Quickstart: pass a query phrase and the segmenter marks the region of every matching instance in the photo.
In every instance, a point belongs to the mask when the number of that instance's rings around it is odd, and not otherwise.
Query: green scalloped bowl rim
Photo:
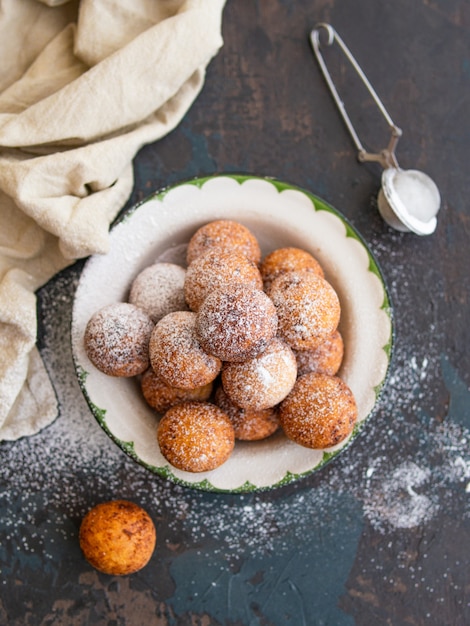
[[[93,415],[103,430],[128,456],[140,465],[163,478],[181,486],[217,493],[239,494],[267,491],[278,488],[299,480],[321,469],[350,445],[364,425],[376,411],[379,398],[389,374],[394,342],[393,310],[388,289],[381,270],[364,240],[343,214],[325,201],[309,191],[295,185],[267,176],[259,176],[244,174],[215,174],[184,180],[160,189],[134,205],[120,215],[113,225],[127,221],[138,208],[152,200],[163,200],[167,193],[180,186],[191,184],[199,188],[215,178],[230,178],[242,185],[245,181],[262,180],[272,184],[279,193],[285,190],[293,190],[301,192],[311,200],[316,210],[328,211],[339,217],[346,229],[346,235],[359,241],[367,253],[369,261],[368,270],[377,276],[384,290],[384,297],[381,308],[387,315],[390,321],[390,336],[388,342],[382,347],[387,357],[387,369],[383,379],[374,389],[376,399],[374,407],[360,424],[356,424],[347,442],[339,449],[331,452],[325,451],[319,463],[305,472],[299,473],[286,472],[283,478],[274,484],[265,486],[257,486],[248,481],[236,488],[226,489],[216,487],[207,479],[197,482],[189,482],[177,477],[168,465],[157,467],[142,460],[135,451],[134,442],[121,440],[112,433],[106,422],[106,409],[99,408],[89,397],[85,383],[88,372],[79,364],[75,363],[79,385]]]

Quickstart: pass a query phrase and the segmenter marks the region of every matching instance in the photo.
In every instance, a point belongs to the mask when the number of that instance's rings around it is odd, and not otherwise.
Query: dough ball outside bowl
[[[188,311],[182,311],[168,314],[158,322],[153,331],[150,340],[149,350],[152,369],[160,375],[168,385],[182,389],[194,389],[211,383],[220,372],[222,364],[219,358],[204,351],[196,335],[196,313]]]
[[[293,388],[297,377],[297,365],[293,352],[287,344],[278,338],[274,338],[262,353],[252,358],[239,363],[225,363],[222,372],[222,382],[223,388],[228,397],[237,405],[245,409],[260,410],[273,407],[283,400]]]
[[[230,283],[242,284],[262,290],[263,285],[259,269],[255,263],[239,252],[228,251],[217,249],[210,249],[195,260],[187,269],[184,289],[187,304],[191,310],[197,311],[207,296],[217,289],[221,288]]]
[[[315,274],[301,271],[299,272],[288,272],[275,279],[271,287],[270,296],[275,306],[279,320],[279,329],[278,333],[293,349],[300,350],[315,349],[337,329],[339,323],[341,310],[338,295],[330,284],[323,278]]]
[[[269,297],[261,290],[245,285],[232,283],[213,292],[203,302],[197,314],[196,325],[197,336],[205,351],[225,361],[239,362],[255,356],[264,350],[277,333],[277,316],[275,308]]]
[[[178,265],[170,263],[155,263],[142,270],[135,278],[131,286],[128,301],[133,304],[143,309],[155,323],[169,313],[177,311],[187,310],[184,293],[185,269]]]
[[[207,401],[211,395],[213,387],[213,383],[211,382],[205,385],[191,389],[184,389],[178,388],[168,385],[162,377],[150,367],[142,376],[140,381],[142,393],[148,405],[160,413],[163,413],[173,406],[184,401]]]
[[[321,343],[316,349],[310,350],[294,350],[297,363],[299,376],[311,372],[323,373],[331,376],[336,374],[339,370],[342,363],[344,352],[344,345],[341,333],[337,330]]]
[[[119,302],[108,305],[96,312],[89,320],[85,330],[84,339],[85,350],[89,359],[97,369],[110,376],[129,377],[143,373],[149,367],[149,341],[154,325],[150,317],[141,309],[132,304]]]
[[[194,234],[189,242],[187,252],[187,264],[189,265],[198,257],[210,249],[216,248],[239,252],[244,255],[251,261],[256,264],[260,263],[261,255],[260,247],[256,238],[247,227],[238,222],[230,220],[215,220],[199,228]]]
[[[158,442],[162,453],[169,463],[180,470],[197,473],[213,470],[223,464],[230,456],[233,450],[235,442],[235,436],[234,429],[227,415],[216,405],[206,402],[185,402],[174,406],[168,410],[159,422],[157,433]]]
[[[338,444],[346,438],[352,431],[357,418],[357,407],[352,391],[340,377],[314,373],[308,373],[298,378],[296,383],[290,394],[281,403],[279,409],[279,416],[281,425],[287,437],[297,443],[308,448],[319,449],[328,448]]]
[[[293,247],[277,248],[267,255],[263,260],[260,266],[260,270],[263,280],[265,290],[268,294],[273,281],[279,276],[287,272],[296,271],[303,271],[312,272],[324,278],[324,273],[320,263],[311,254],[304,250]]]
[[[228,416],[234,428],[236,440],[255,441],[265,439],[271,435],[279,429],[279,421],[276,407],[258,410],[250,409],[244,409],[235,405],[228,397],[220,385],[216,391],[214,399],[215,404],[221,408]]]
[[[90,510],[83,519],[79,531],[79,543],[85,557],[90,564],[98,570],[106,574],[122,576],[136,572],[145,566],[152,556],[156,542],[156,531],[153,521],[145,510],[133,502],[122,500],[115,500],[99,504]]]

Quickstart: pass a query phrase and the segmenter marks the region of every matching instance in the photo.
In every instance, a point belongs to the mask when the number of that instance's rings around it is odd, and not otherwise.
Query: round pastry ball
[[[240,223],[232,220],[215,220],[199,228],[189,241],[187,252],[187,264],[189,265],[198,257],[209,249],[220,248],[230,251],[240,252],[257,265],[261,258],[261,251],[257,240],[250,230]]]
[[[262,353],[241,363],[228,363],[224,365],[222,372],[222,382],[223,388],[228,397],[238,406],[246,409],[261,410],[275,406],[285,398],[294,386],[297,375],[297,366],[295,357],[293,352],[287,344],[278,338],[274,338]]]
[[[321,449],[330,447],[340,443],[351,433],[357,418],[357,406],[352,392],[345,382],[336,376],[330,376],[323,374],[309,373],[299,377],[292,391],[279,406],[279,417],[281,425],[287,437],[297,443],[308,448]]]
[[[184,401],[204,401],[208,400],[212,392],[213,386],[212,382],[200,387],[192,389],[183,389],[174,387],[167,384],[162,377],[150,368],[142,375],[141,382],[141,389],[147,404],[158,412],[163,413],[173,406]]]
[[[224,361],[240,362],[255,356],[263,351],[277,333],[277,316],[275,308],[268,296],[262,291],[250,286],[233,283],[225,287],[212,292],[203,302],[197,314],[196,325],[197,336],[204,350]]]
[[[185,269],[178,265],[171,263],[156,263],[147,267],[138,274],[132,283],[129,295],[129,302],[143,309],[155,323],[168,313],[187,309],[184,293]]]
[[[311,254],[304,250],[293,247],[286,247],[274,250],[264,258],[260,266],[260,272],[263,279],[265,291],[269,293],[272,282],[279,276],[287,272],[296,271],[305,271],[312,272],[324,278],[324,273],[320,264]]]
[[[289,272],[281,275],[273,281],[270,291],[270,296],[275,306],[279,320],[279,334],[293,349],[300,350],[315,349],[337,329],[341,312],[339,299],[333,287],[323,278],[315,274],[302,271],[298,272]]]
[[[245,409],[236,406],[228,397],[221,386],[217,389],[214,399],[215,404],[221,408],[228,416],[234,428],[236,440],[255,441],[264,439],[268,437],[278,430],[279,426],[279,421],[277,413],[277,409],[273,407],[261,410]]]
[[[90,319],[85,329],[84,340],[85,349],[88,357],[97,369],[110,376],[129,377],[141,374],[149,367],[149,341],[154,325],[150,317],[141,309],[130,303],[113,303],[97,311]]]
[[[197,258],[187,269],[184,289],[186,301],[191,310],[197,311],[207,296],[215,290],[223,287],[229,283],[235,283],[247,285],[261,290],[263,285],[260,273],[256,264],[241,253],[216,249],[209,250]]]
[[[163,455],[171,465],[179,469],[190,472],[203,472],[212,470],[223,464],[229,457],[234,449],[235,437],[234,429],[228,417],[220,408],[213,404],[205,402],[183,402],[169,409],[160,421],[157,432],[158,442]]]
[[[153,370],[159,374],[168,385],[182,389],[194,389],[211,383],[218,376],[222,365],[220,359],[204,351],[196,335],[196,313],[188,311],[181,311],[168,314],[158,322],[152,333],[149,346],[150,362]]]
[[[115,500],[99,504],[90,510],[82,521],[79,532],[79,543],[85,557],[90,564],[98,570],[106,574],[122,576],[136,572],[145,566],[151,558],[156,542],[156,531],[152,520],[145,510],[136,504],[125,500]]]
[[[321,373],[333,376],[339,371],[343,359],[344,351],[344,345],[341,333],[337,330],[319,345],[316,349],[301,351],[294,351],[296,358],[299,376],[311,372]]]

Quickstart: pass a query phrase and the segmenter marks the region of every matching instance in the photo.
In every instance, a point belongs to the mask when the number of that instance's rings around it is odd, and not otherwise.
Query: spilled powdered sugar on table
[[[293,545],[304,551],[306,532],[317,533],[320,543],[309,541],[313,560],[325,550],[331,558],[333,545],[344,540],[343,550],[359,546],[366,526],[374,536],[384,537],[374,556],[355,564],[364,573],[379,564],[378,555],[395,559],[397,571],[406,572],[415,585],[434,594],[430,573],[414,571],[406,551],[396,553],[394,542],[398,531],[422,529],[421,550],[426,550],[425,529],[443,509],[450,518],[463,496],[468,498],[470,471],[468,452],[469,432],[457,414],[465,404],[450,404],[449,415],[438,422],[420,408],[422,399],[431,396],[435,379],[442,370],[450,396],[470,394],[458,379],[450,363],[438,353],[438,343],[427,345],[422,356],[415,353],[412,347],[397,341],[390,375],[375,413],[364,426],[359,438],[339,457],[313,476],[278,490],[243,495],[209,494],[172,484],[150,474],[123,454],[100,428],[89,411],[75,378],[70,345],[71,308],[80,267],[56,277],[41,294],[41,352],[55,385],[60,407],[60,417],[40,434],[2,447],[2,482],[9,487],[2,497],[4,514],[11,522],[2,550],[14,556],[6,574],[15,572],[15,561],[37,555],[43,567],[57,559],[58,550],[64,560],[70,551],[79,560],[77,534],[79,522],[90,506],[106,499],[129,498],[151,512],[157,527],[160,549],[173,558],[170,570],[174,582],[185,576],[194,559],[203,561],[207,570],[194,591],[200,602],[223,582],[225,574],[218,569],[219,558],[226,559],[234,571],[241,567],[239,575],[253,575],[241,565],[247,553],[274,576],[270,558],[284,554],[289,564]],[[398,289],[393,274],[388,285],[395,300]],[[346,568],[353,568],[354,552],[346,560]],[[442,584],[451,571],[443,564]],[[443,592],[436,591],[438,601],[444,602]],[[415,417],[411,420],[406,417],[410,409]],[[390,459],[402,459],[392,466]]]
[[[469,433],[464,427],[450,420],[446,420],[422,433],[422,423],[407,423],[401,413],[411,406],[419,413],[419,400],[431,392],[428,384],[429,370],[440,358],[431,344],[426,355],[420,360],[399,343],[395,348],[393,367],[379,403],[380,425],[375,414],[365,426],[361,438],[367,439],[367,463],[350,448],[346,460],[336,459],[328,469],[328,478],[323,486],[320,472],[315,490],[299,495],[297,509],[291,512],[291,516],[307,515],[317,508],[324,490],[335,490],[353,493],[364,506],[364,514],[373,525],[385,532],[389,529],[413,527],[431,519],[439,507],[448,505],[445,494],[437,495],[431,483],[460,486],[464,490],[469,490],[470,468],[467,454]],[[118,471],[129,465],[134,475],[131,492],[138,494],[139,480],[147,482],[147,473],[126,458],[102,432],[92,417],[78,387],[74,374],[69,339],[70,314],[76,276],[63,274],[42,298],[43,338],[42,354],[54,381],[62,413],[52,426],[36,436],[5,447],[3,453],[2,476],[11,486],[27,495],[57,482],[57,490],[50,498],[68,506],[71,514],[82,515],[80,492],[83,488],[96,489],[88,480],[86,485],[75,478],[78,472],[105,483],[109,493],[125,495],[126,486]],[[185,502],[186,496],[198,498],[198,493],[172,486],[173,499],[166,499],[165,506],[170,508],[176,520],[182,511],[187,520],[193,520],[196,531],[203,520],[211,526],[211,532],[217,533],[218,518],[229,512],[233,515],[232,507],[219,506],[216,513],[204,510],[204,503],[190,512]],[[237,524],[230,523],[236,535],[241,524],[253,525],[253,510],[265,521],[259,527],[264,527],[270,516],[269,495],[261,493],[257,495],[236,496],[241,504],[237,513]],[[397,427],[413,443],[413,455],[404,454],[402,464],[390,468],[388,449],[395,444]],[[154,497],[165,498],[168,484],[156,477],[151,480]],[[431,448],[442,457],[432,476],[426,458]],[[260,549],[268,548],[263,535]],[[282,524],[283,514],[276,522]]]

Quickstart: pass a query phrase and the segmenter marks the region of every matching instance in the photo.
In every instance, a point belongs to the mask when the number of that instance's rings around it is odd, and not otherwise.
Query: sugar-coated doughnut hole
[[[207,401],[211,395],[213,387],[213,383],[211,382],[203,386],[197,387],[193,389],[183,389],[168,385],[162,377],[150,367],[142,376],[140,381],[142,393],[148,405],[160,413],[163,413],[173,406],[184,401]]]
[[[287,437],[300,445],[310,448],[319,449],[328,448],[338,444],[346,438],[352,431],[357,418],[357,406],[352,392],[345,382],[336,376],[329,376],[324,374],[308,373],[298,378],[291,392],[279,406],[279,417],[281,425]]]
[[[181,311],[168,314],[158,322],[152,333],[149,346],[150,362],[152,367],[169,385],[183,389],[192,389],[206,385],[213,381],[219,373],[222,365],[220,359],[215,356],[204,351],[200,344],[196,335],[196,313],[188,311]]]
[[[321,373],[329,375],[336,375],[341,366],[344,354],[344,343],[340,333],[337,329],[333,334],[326,338],[316,349],[299,351],[294,349],[297,363],[299,376],[311,372]]]
[[[275,306],[279,320],[279,335],[294,349],[300,350],[315,349],[336,330],[340,319],[340,305],[338,297],[332,286],[323,278],[313,273],[300,272],[289,272],[281,275],[273,281],[270,291],[270,296]]]
[[[215,220],[199,228],[190,239],[187,250],[187,264],[189,265],[198,257],[209,249],[218,248],[224,249],[241,253],[254,263],[258,264],[261,258],[261,252],[258,242],[256,238],[247,227],[238,222],[230,220]]]
[[[133,502],[122,500],[116,500],[98,504],[86,514],[81,523],[79,533],[79,543],[85,557],[90,564],[98,570],[108,575],[127,575],[136,572],[144,567],[150,559],[154,550],[156,542],[156,531],[153,521],[145,510]]]
[[[309,253],[305,250],[293,247],[277,248],[267,255],[263,260],[260,266],[260,270],[263,280],[265,292],[269,293],[273,281],[279,276],[287,272],[296,271],[303,271],[312,272],[324,278],[323,269],[318,261]]]
[[[184,289],[186,301],[191,310],[197,311],[207,296],[213,292],[229,283],[236,283],[262,289],[263,285],[260,272],[256,264],[241,253],[237,252],[218,249],[210,249],[194,260],[187,269]]]
[[[215,404],[221,408],[228,416],[234,428],[236,440],[255,441],[265,439],[270,436],[279,429],[279,421],[276,407],[258,410],[252,409],[244,409],[235,405],[228,397],[220,385],[216,391],[214,399]]]
[[[261,290],[245,285],[232,283],[211,293],[203,302],[197,314],[196,327],[197,336],[203,348],[209,353],[218,357],[223,361],[243,361],[256,355],[263,351],[275,335],[277,330],[277,316],[275,308],[269,297]]]
[[[88,357],[98,370],[110,376],[129,377],[140,374],[149,367],[149,341],[154,325],[150,317],[141,309],[130,303],[118,302],[105,306],[93,314],[87,324],[84,335],[84,346]]]
[[[155,263],[142,270],[133,281],[128,298],[129,302],[141,308],[148,313],[152,320],[156,323],[168,313],[187,309],[184,292],[184,286],[186,271],[181,266],[170,263]]]
[[[158,443],[162,454],[170,464],[181,470],[191,472],[203,472],[212,470],[223,464],[230,456],[233,450],[235,442],[235,433],[229,418],[221,409],[212,403],[204,402],[183,402],[169,409],[160,421],[157,432]]]
[[[297,366],[294,354],[288,345],[278,338],[274,338],[262,353],[241,363],[225,363],[222,372],[222,382],[223,388],[228,397],[238,406],[247,409],[259,410],[273,407],[283,400],[293,388],[297,375]]]

